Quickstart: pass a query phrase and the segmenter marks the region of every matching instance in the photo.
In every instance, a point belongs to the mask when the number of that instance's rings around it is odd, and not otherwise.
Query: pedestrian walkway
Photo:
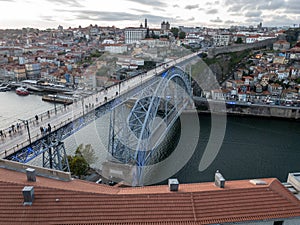
[[[52,132],[81,117],[85,114],[114,99],[141,85],[142,83],[147,81],[156,75],[162,73],[170,67],[189,59],[197,55],[197,53],[192,54],[169,62],[143,74],[121,82],[89,96],[83,97],[72,104],[67,106],[56,107],[56,108],[35,116],[25,120],[20,120],[10,126],[10,127],[0,131],[0,158],[4,158],[40,139],[48,132]]]
[[[141,82],[146,81],[153,77],[158,72],[153,70],[144,74],[125,81],[116,85],[112,86],[97,93],[84,98],[79,99],[72,104],[67,106],[61,106],[30,118],[26,120],[20,120],[13,124],[8,128],[0,131],[0,157],[3,158],[11,154],[41,138],[50,131],[54,131],[100,106],[106,103],[133,89],[141,84]]]

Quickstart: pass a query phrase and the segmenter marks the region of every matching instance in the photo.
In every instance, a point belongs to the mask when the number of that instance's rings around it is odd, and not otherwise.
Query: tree
[[[79,176],[85,175],[89,167],[88,163],[86,161],[83,157],[79,155],[75,155],[74,157],[69,157],[70,160],[69,164],[71,173],[75,175],[81,177]]]
[[[85,175],[90,167],[89,163],[90,164],[94,163],[97,159],[97,158],[95,155],[95,153],[91,145],[90,144],[85,146],[82,144],[80,144],[76,150],[75,152],[75,156],[70,156],[69,154],[68,158],[70,169],[70,170],[72,174],[81,177],[79,176]]]
[[[242,38],[240,37],[238,37],[235,43],[238,44],[242,44],[243,42]]]
[[[179,39],[184,39],[186,37],[186,33],[182,31],[179,33]]]
[[[170,31],[171,31],[171,33],[175,36],[173,37],[177,38],[179,34],[179,29],[175,27],[172,27]]]
[[[95,156],[95,152],[91,145],[92,144],[89,144],[84,147],[83,148],[83,144],[82,144],[78,147],[77,152],[78,150],[78,154],[82,154],[80,155],[85,159],[88,164],[92,164],[96,162],[98,158]]]

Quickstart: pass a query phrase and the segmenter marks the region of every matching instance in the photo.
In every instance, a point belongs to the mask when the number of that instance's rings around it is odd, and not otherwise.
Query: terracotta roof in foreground
[[[180,184],[178,192],[170,192],[167,185],[132,188],[125,188],[113,187],[76,180],[67,182],[37,176],[37,182],[27,182],[25,174],[0,168],[0,224],[20,224],[24,225],[45,224],[161,224],[213,224],[230,222],[264,220],[279,218],[300,217],[300,202],[275,178],[263,179],[267,185],[254,185],[247,180],[235,181],[226,181],[224,189],[218,188],[212,183]],[[24,186],[34,186],[34,192],[35,198],[31,206],[23,206],[23,199],[22,190]]]

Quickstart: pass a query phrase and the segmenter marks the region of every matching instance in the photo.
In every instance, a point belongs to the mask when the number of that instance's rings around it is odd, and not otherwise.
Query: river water
[[[265,177],[276,177],[282,181],[286,181],[288,172],[300,172],[300,123],[295,121],[253,117],[228,117],[227,121],[225,137],[220,150],[216,158],[208,168],[202,172],[198,171],[199,164],[208,141],[211,127],[210,120],[210,115],[203,114],[199,114],[199,118],[201,129],[198,145],[193,155],[190,160],[178,173],[172,176],[177,177],[181,183],[212,181],[216,170],[220,170],[223,175],[227,180],[242,179]],[[41,96],[33,95],[22,97],[17,95],[13,92],[0,93],[0,129],[6,128],[19,119],[27,119],[35,115],[54,108],[53,104],[41,101]],[[76,147],[80,144],[92,144],[98,161],[92,165],[101,169],[101,164],[106,160],[106,148],[108,141],[109,115],[105,115],[87,126],[72,136],[65,140],[67,154],[74,154]],[[191,131],[195,125],[194,120],[185,120],[185,125],[189,127]],[[40,160],[36,159],[33,163],[40,164]]]

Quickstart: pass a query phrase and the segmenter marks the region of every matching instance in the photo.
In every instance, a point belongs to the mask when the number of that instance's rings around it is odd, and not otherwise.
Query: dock
[[[59,95],[49,95],[51,94],[42,96],[42,100],[44,101],[56,103],[61,104],[68,105],[72,104],[74,100],[73,99],[73,98],[67,96]]]

